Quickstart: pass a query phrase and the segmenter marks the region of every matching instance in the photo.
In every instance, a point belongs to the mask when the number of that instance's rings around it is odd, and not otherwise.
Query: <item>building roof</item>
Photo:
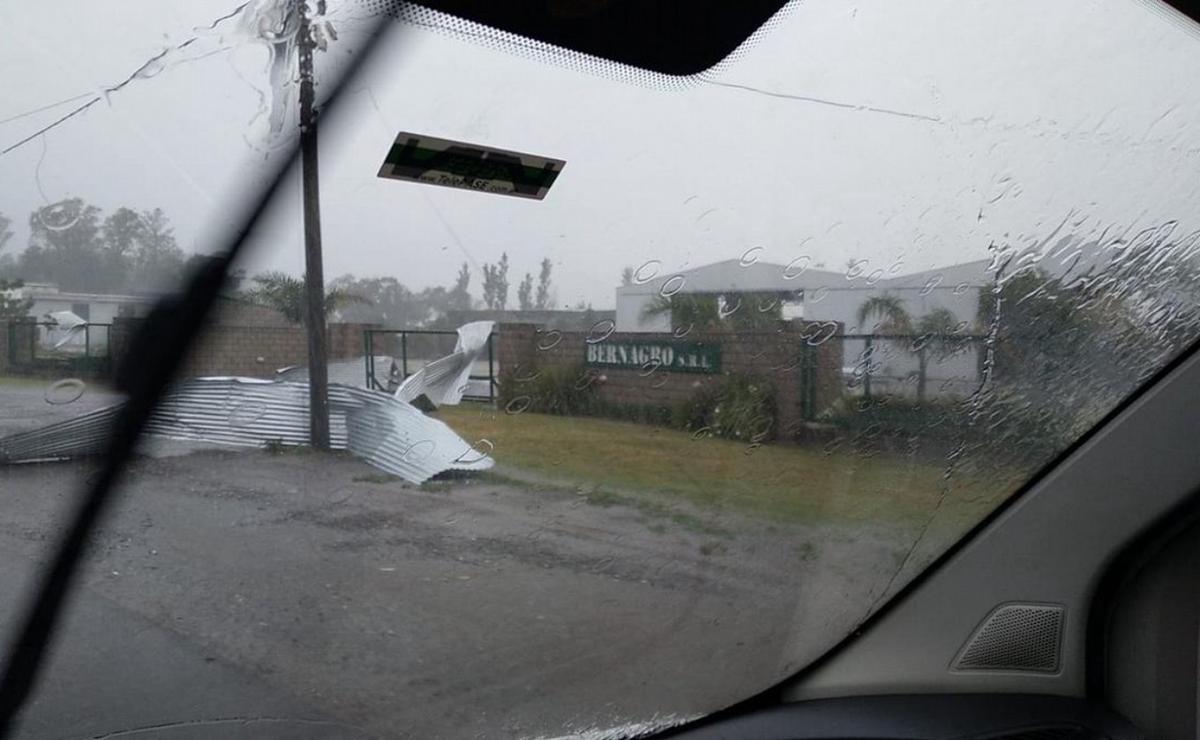
[[[877,290],[922,288],[939,276],[937,287],[952,288],[963,283],[973,286],[981,286],[990,283],[987,259],[879,279],[868,284],[867,279],[873,272],[867,268],[860,277],[849,279],[846,273],[814,268],[799,260],[787,265],[761,262],[745,265],[738,259],[730,259],[678,272],[659,274],[645,283],[617,287],[617,297],[650,294],[741,292],[785,292],[822,287],[852,290]]]
[[[975,287],[990,284],[991,276],[987,269],[990,263],[990,259],[979,260],[905,274],[881,281],[876,285],[882,285],[885,289],[924,288],[932,283],[934,287],[951,288],[963,284]]]
[[[784,292],[816,287],[843,276],[837,273],[808,267],[800,262],[790,265],[757,262],[744,266],[739,259],[730,259],[682,271],[661,273],[645,283],[617,287],[618,296],[629,295],[656,294],[662,292],[704,293],[709,292]]]
[[[26,283],[19,288],[13,289],[8,292],[17,294],[25,298],[31,298],[35,300],[58,300],[75,302],[124,303],[150,303],[156,300],[158,296],[75,292],[71,291],[61,291],[56,284],[48,283]]]
[[[474,321],[490,320],[499,323],[530,323],[542,325],[552,329],[588,331],[598,322],[607,320],[615,321],[615,311],[610,309],[589,309],[578,310],[497,310],[485,309],[455,310],[447,311],[443,319],[439,324],[456,327]]]

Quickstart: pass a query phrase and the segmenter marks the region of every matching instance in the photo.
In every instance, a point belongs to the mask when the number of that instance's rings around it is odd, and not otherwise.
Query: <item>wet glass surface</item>
[[[161,726],[225,736],[614,737],[710,713],[775,683],[820,656],[1180,351],[1200,331],[1200,224],[1195,223],[1198,85],[1176,72],[1200,61],[1194,32],[1143,4],[1038,6],[1039,24],[1013,3],[793,4],[726,63],[691,79],[666,79],[527,44],[430,12],[376,2],[332,2],[313,13],[321,165],[320,190],[335,452],[307,448],[307,351],[300,173],[289,170],[179,377],[258,378],[195,384],[163,409],[127,475],[119,508],[97,534],[61,644],[21,728],[26,737],[88,736]],[[298,98],[295,6],[273,0],[238,2],[141,3],[128,14],[52,2],[0,11],[9,46],[0,55],[12,93],[0,106],[0,571],[5,593],[20,593],[48,553],[76,491],[96,472],[116,370],[150,307],[221,246],[296,143]],[[400,131],[566,162],[542,201],[377,176]],[[342,79],[379,22],[385,32],[360,71]],[[0,625],[11,631],[18,602],[10,600]]]

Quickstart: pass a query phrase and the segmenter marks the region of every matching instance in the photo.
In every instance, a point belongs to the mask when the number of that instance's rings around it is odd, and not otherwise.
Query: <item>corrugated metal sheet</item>
[[[48,425],[42,428],[9,436],[0,440],[0,464],[60,459],[102,453],[107,446],[109,434],[112,423],[120,409],[120,404],[93,411],[72,419]]]
[[[449,355],[430,362],[404,380],[396,390],[395,397],[402,402],[410,402],[423,395],[436,405],[460,403],[466,390],[472,367],[485,349],[494,325],[493,321],[480,321],[465,324],[457,329],[458,337],[454,351]]]
[[[350,359],[338,360],[328,362],[327,373],[328,383],[338,383],[346,385],[366,387],[366,356],[361,356]],[[274,380],[307,383],[309,379],[307,366],[295,366],[277,370]],[[374,355],[374,363],[378,383],[387,385],[389,372],[394,361],[392,357],[387,355]]]
[[[190,379],[171,388],[147,424],[146,434],[168,438],[261,448],[265,444],[303,445],[308,443],[308,384],[227,377]],[[416,484],[446,470],[480,470],[492,467],[492,459],[469,444],[442,422],[429,417],[411,405],[383,393],[341,384],[329,385],[331,443],[334,448],[347,450],[379,468]],[[0,439],[0,464],[98,454],[104,450],[111,425],[120,409],[120,405],[101,409],[64,422]]]

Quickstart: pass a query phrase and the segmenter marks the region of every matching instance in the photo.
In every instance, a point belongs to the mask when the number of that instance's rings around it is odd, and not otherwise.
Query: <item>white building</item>
[[[117,316],[141,317],[151,309],[156,298],[152,296],[142,296],[65,292],[53,283],[27,283],[21,287],[7,291],[12,297],[32,299],[33,303],[26,314],[40,322],[50,322],[50,315],[58,312],[69,311],[93,325],[110,325]],[[86,345],[93,349],[107,347],[108,337],[107,328],[95,327],[86,331],[39,327],[39,343],[44,346],[55,347],[65,351],[74,350],[83,351]]]
[[[841,322],[847,338],[843,340],[846,376],[861,376],[866,340],[853,335],[879,333],[875,325],[859,326],[857,315],[860,307],[869,297],[887,294],[898,298],[914,322],[935,309],[945,308],[959,320],[965,333],[975,333],[980,290],[989,289],[988,259],[920,272],[889,276],[869,268],[837,272],[807,267],[801,263],[786,265],[758,262],[748,265],[734,259],[673,273],[661,273],[642,283],[616,288],[616,330],[624,332],[664,332],[673,330],[670,314],[649,310],[667,296],[693,294],[725,296],[748,293],[775,293],[784,295],[783,318]],[[915,393],[915,376],[920,365],[908,342],[873,339],[872,387],[887,392]],[[949,358],[930,358],[927,370],[927,390],[934,395],[969,393],[977,379],[978,357],[974,344]]]

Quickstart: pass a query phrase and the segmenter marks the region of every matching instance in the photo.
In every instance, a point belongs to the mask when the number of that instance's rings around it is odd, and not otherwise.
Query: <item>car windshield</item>
[[[1200,225],[1196,219],[1200,99],[1198,38],[1167,6],[1150,2],[791,2],[714,69],[682,78],[644,71],[535,42],[402,2],[334,0],[301,8],[287,0],[139,0],[125,9],[52,0],[0,8],[5,95],[0,104],[0,499],[0,624],[6,637],[82,486],[92,480],[124,393],[115,378],[144,359],[138,337],[154,304],[230,245],[248,208],[284,173],[122,480],[117,506],[98,529],[38,693],[21,717],[21,737],[79,737],[176,730],[226,737],[622,737],[710,714],[778,683],[833,648],[1200,335]],[[312,444],[312,337],[324,337],[330,451]],[[314,67],[319,168],[294,162],[309,54]],[[324,296],[306,291],[306,225],[308,254],[322,254]]]

